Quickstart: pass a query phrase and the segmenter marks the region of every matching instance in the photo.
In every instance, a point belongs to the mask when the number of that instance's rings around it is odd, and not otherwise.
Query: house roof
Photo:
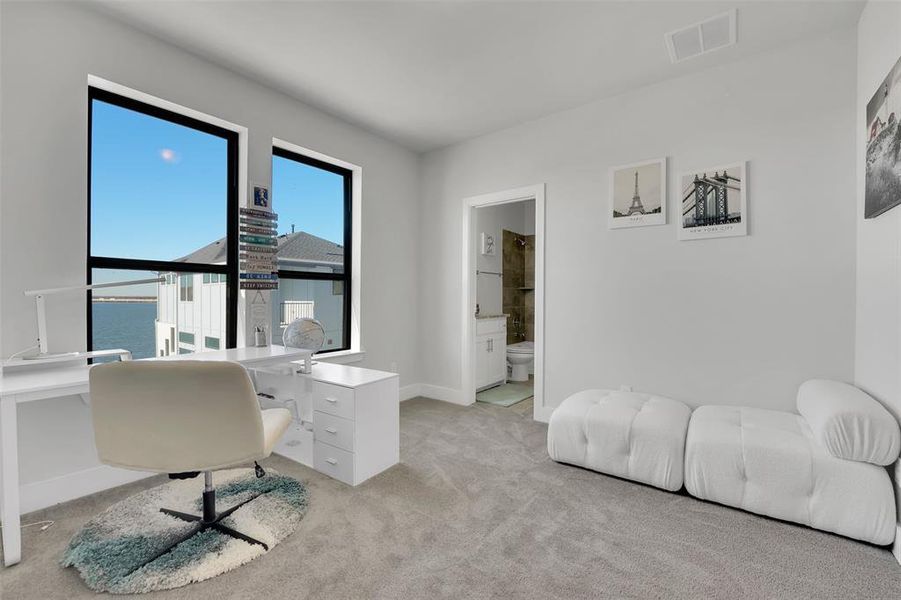
[[[279,235],[277,239],[278,244],[277,259],[300,261],[333,265],[343,265],[344,251],[343,246],[305,232],[300,231],[295,233]],[[176,259],[176,262],[207,263],[224,263],[226,259],[226,238],[223,237],[183,257]]]
[[[344,251],[343,246],[302,231],[278,236],[278,245],[277,258],[284,260],[301,260],[310,262],[343,265]]]

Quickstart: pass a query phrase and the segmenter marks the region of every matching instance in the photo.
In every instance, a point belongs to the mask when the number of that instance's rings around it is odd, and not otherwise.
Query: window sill
[[[319,355],[314,355],[313,359],[316,361],[339,364],[349,364],[364,361],[366,353],[364,351],[351,349]]]

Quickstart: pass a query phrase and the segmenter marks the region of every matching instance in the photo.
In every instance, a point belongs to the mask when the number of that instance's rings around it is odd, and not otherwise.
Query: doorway
[[[544,302],[545,186],[541,184],[471,197],[464,199],[463,240],[462,354],[464,402],[475,403],[477,391],[484,390],[481,397],[495,397],[501,405],[521,399],[527,385],[531,389],[533,401],[532,415],[535,420],[546,422],[552,409],[546,407],[544,389]]]

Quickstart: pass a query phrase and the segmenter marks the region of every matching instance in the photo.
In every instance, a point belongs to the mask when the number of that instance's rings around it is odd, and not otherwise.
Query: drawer
[[[314,468],[318,471],[350,485],[354,485],[354,455],[349,452],[317,440],[314,443]]]
[[[313,383],[313,408],[318,411],[352,420],[354,419],[355,412],[354,403],[354,391],[353,389],[315,381]]]
[[[477,320],[476,325],[476,335],[482,335],[498,333],[502,333],[506,331],[506,318],[489,319]]]
[[[349,420],[322,412],[317,411],[314,413],[313,424],[315,439],[348,451],[353,453],[354,449],[354,421]]]

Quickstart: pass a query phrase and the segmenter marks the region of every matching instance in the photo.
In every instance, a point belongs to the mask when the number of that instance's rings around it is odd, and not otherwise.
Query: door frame
[[[474,215],[477,208],[534,200],[535,204],[535,319],[534,388],[533,419],[547,423],[553,408],[546,405],[545,387],[545,183],[463,198],[462,253],[462,287],[461,310],[462,352],[462,399],[464,404],[475,403],[475,321],[474,314],[476,302],[476,258],[474,228]]]

